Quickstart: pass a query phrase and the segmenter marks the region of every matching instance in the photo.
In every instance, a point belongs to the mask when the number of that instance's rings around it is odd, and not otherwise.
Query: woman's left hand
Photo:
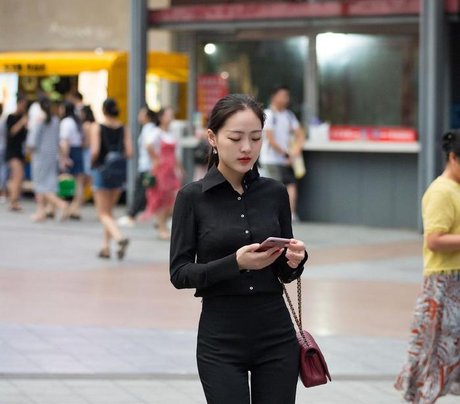
[[[305,246],[303,242],[295,239],[291,239],[291,240],[285,254],[287,259],[287,263],[291,268],[296,269],[305,257]]]

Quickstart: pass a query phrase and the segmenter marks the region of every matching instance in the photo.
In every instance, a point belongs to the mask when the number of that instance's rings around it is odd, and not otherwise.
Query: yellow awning
[[[69,75],[76,75],[83,71],[109,70],[117,65],[127,67],[128,57],[126,52],[107,51],[99,53],[87,51],[66,52],[10,52],[4,53],[0,52],[0,73],[13,72],[23,76]],[[179,82],[187,82],[188,78],[188,59],[186,55],[174,53],[149,52],[147,62],[147,71],[156,75],[163,79]]]
[[[161,78],[172,81],[186,83],[188,80],[188,58],[186,55],[177,53],[149,52],[147,56],[147,72],[158,76]]]

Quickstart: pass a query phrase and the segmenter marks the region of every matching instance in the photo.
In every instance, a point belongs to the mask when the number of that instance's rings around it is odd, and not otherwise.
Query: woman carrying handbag
[[[205,177],[182,188],[178,194],[173,214],[170,270],[172,282],[176,288],[196,288],[196,296],[202,298],[202,310],[198,332],[197,353],[198,368],[207,403],[214,404],[294,404],[299,370],[299,346],[289,312],[283,299],[283,288],[281,282],[288,283],[300,277],[307,255],[303,243],[293,238],[288,194],[284,185],[274,180],[260,177],[256,165],[262,142],[262,131],[265,117],[263,111],[252,97],[237,94],[226,96],[218,102],[211,113],[207,133],[212,149],[208,173]],[[261,244],[268,236],[289,239],[284,247],[273,247],[263,251],[258,250]]]

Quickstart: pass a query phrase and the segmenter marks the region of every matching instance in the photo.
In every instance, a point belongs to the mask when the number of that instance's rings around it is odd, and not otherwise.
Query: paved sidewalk
[[[168,277],[168,243],[158,240],[151,223],[144,223],[126,231],[132,241],[125,262],[98,260],[95,256],[99,246],[101,231],[91,206],[84,208],[84,221],[59,223],[51,221],[41,224],[31,223],[28,217],[34,207],[26,202],[26,213],[12,214],[0,207],[0,404],[31,403],[53,404],[94,403],[118,404],[205,403],[195,365],[195,343],[200,304],[191,291],[177,291],[170,285]],[[304,301],[306,316],[305,322],[317,338],[328,360],[334,380],[330,385],[308,390],[299,385],[298,403],[394,403],[401,401],[391,384],[404,359],[412,308],[421,278],[420,236],[417,232],[307,223],[294,226],[296,236],[305,241],[310,253],[310,261],[303,277]],[[439,402],[454,403],[451,396]]]

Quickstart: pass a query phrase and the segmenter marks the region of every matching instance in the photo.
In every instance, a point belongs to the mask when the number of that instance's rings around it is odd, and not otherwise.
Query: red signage
[[[197,99],[198,111],[201,112],[204,117],[208,117],[212,109],[218,100],[223,97],[227,95],[229,92],[227,80],[223,78],[218,74],[213,74],[211,75],[202,75],[198,76],[197,83]]]
[[[330,127],[329,138],[332,141],[356,141],[360,140],[365,141],[398,142],[413,142],[417,141],[417,132],[415,129],[406,127],[368,127],[341,125],[333,125]]]
[[[249,0],[242,2],[208,2],[182,1],[181,5],[177,5],[164,9],[154,9],[149,11],[149,24],[158,25],[171,23],[192,22],[239,21],[248,20],[268,20],[273,19],[277,20],[307,18],[332,18],[374,16],[413,15],[419,15],[421,11],[422,0],[330,0],[318,2],[291,2],[279,1],[266,4]],[[444,0],[446,13],[460,13],[460,0]]]

